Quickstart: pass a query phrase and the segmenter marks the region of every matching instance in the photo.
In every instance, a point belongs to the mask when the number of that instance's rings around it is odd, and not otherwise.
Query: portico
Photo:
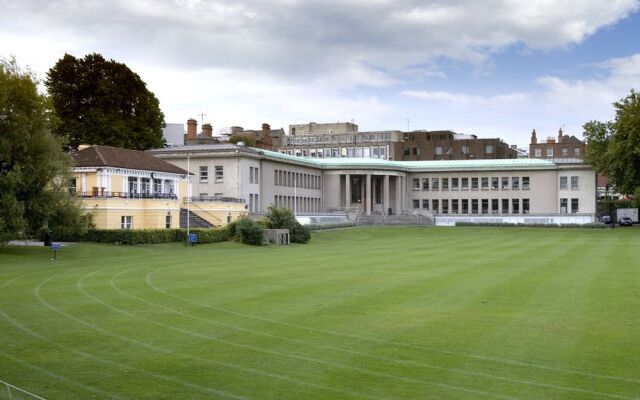
[[[340,207],[348,208],[361,208],[366,215],[379,214],[389,215],[401,213],[402,207],[402,187],[404,180],[402,176],[384,171],[348,171],[340,174],[339,182],[340,186]]]

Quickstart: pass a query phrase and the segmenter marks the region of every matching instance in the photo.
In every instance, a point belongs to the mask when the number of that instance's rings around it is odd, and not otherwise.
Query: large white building
[[[497,217],[516,222],[524,222],[521,218],[545,218],[545,222],[593,222],[596,210],[596,175],[590,166],[582,163],[570,164],[537,159],[462,160],[450,161],[391,161],[380,159],[348,158],[304,158],[270,151],[227,144],[217,145],[197,145],[151,150],[150,154],[192,172],[192,198],[231,197],[245,199],[249,212],[262,213],[271,205],[289,207],[298,214],[315,214],[339,210],[356,211],[364,215],[401,215],[409,213],[423,213],[442,220]]]

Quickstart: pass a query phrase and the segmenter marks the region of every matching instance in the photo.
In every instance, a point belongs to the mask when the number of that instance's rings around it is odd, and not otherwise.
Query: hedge
[[[119,244],[133,245],[144,244],[155,244],[175,242],[186,242],[187,238],[187,230],[185,229],[121,229],[112,230],[102,229],[92,229],[83,234],[64,237],[53,237],[57,241],[64,241],[87,242]],[[188,231],[198,235],[198,243],[214,243],[230,240],[229,228],[203,229],[195,228]]]

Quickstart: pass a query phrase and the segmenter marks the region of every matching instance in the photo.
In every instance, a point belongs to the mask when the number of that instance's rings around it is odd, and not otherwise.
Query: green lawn
[[[0,379],[50,399],[459,399],[640,399],[640,229],[454,228],[395,227],[353,229],[315,233],[309,245],[254,248],[230,242],[189,248],[178,244],[134,247],[82,244],[65,247],[54,262],[46,248],[0,248]]]

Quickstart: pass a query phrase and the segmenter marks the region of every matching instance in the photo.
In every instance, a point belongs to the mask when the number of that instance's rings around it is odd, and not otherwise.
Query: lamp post
[[[189,246],[190,230],[190,213],[191,191],[190,170],[190,155],[187,155],[187,172],[188,170],[187,179],[188,183],[187,194],[187,243]]]

